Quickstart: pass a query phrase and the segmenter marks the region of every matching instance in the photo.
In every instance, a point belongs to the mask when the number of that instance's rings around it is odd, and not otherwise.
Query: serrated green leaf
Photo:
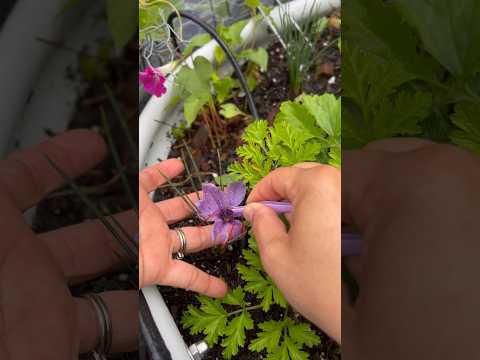
[[[257,253],[253,250],[249,249],[245,249],[242,253],[248,265],[254,268],[258,269],[262,269],[261,261],[258,253]]]
[[[241,58],[244,58],[254,63],[259,66],[261,71],[263,72],[267,70],[268,66],[268,53],[264,48],[260,47],[261,48],[253,49],[248,49],[241,52],[237,55]]]
[[[240,306],[246,306],[245,299],[244,301],[245,294],[242,288],[241,287],[237,287],[229,292],[222,300],[224,304]]]
[[[231,103],[229,103],[221,105],[221,108],[219,112],[225,119],[230,119],[237,116],[241,115],[245,115],[235,104]]]
[[[311,95],[303,96],[301,100],[303,104],[308,111],[316,120],[317,125],[326,132],[329,136],[336,137],[340,137],[341,131],[341,100],[330,94],[325,94],[322,96],[313,96]]]
[[[222,347],[224,347],[222,354],[226,359],[230,359],[238,353],[240,347],[244,347],[246,338],[245,330],[250,330],[254,328],[254,323],[248,311],[242,311],[239,315],[233,318],[228,324],[224,332],[225,336],[222,342]]]
[[[206,336],[205,341],[211,346],[218,342],[220,336],[224,334],[226,328],[228,315],[222,305],[220,300],[216,299],[212,299],[205,296],[199,296],[198,299],[201,303],[200,310],[191,305],[190,304],[187,311],[183,316],[181,322],[184,328],[190,329],[191,334],[197,334],[201,332]]]
[[[458,128],[451,134],[451,138],[454,143],[458,145],[476,152],[480,153],[480,105],[477,103],[461,103],[456,105],[455,112],[451,117],[453,122]]]
[[[286,101],[281,104],[280,110],[276,116],[276,121],[285,121],[293,127],[299,130],[304,132],[311,137],[319,137],[322,135],[322,131],[316,124],[316,120],[313,115],[309,112],[307,108],[300,103],[291,101]]]
[[[301,347],[305,346],[312,347],[320,344],[321,339],[311,328],[309,324],[305,323],[301,323],[297,324],[293,324],[288,327],[288,333],[291,340],[297,345]]]
[[[277,304],[283,307],[287,307],[287,303],[281,293],[270,278],[266,278],[260,271],[254,268],[248,267],[242,264],[237,264],[237,270],[241,277],[247,284],[243,287],[246,291],[254,294],[261,300],[260,303],[264,311],[268,311],[273,303]]]
[[[257,333],[257,338],[253,340],[248,347],[250,351],[261,352],[266,349],[270,353],[278,348],[284,327],[284,321],[279,321],[273,320],[261,323],[257,326],[263,331]]]
[[[292,360],[306,360],[309,358],[309,354],[304,351],[301,350],[302,347],[290,340],[287,336],[284,340],[284,344],[288,350],[289,358]]]

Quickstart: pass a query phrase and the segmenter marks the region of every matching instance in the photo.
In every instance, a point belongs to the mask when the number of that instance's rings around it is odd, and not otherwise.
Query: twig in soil
[[[105,193],[108,189],[120,179],[120,173],[114,175],[111,179],[104,183],[100,185],[96,186],[77,186],[83,193],[87,195],[92,194],[101,194]],[[72,190],[63,190],[61,191],[54,192],[46,196],[47,199],[51,199],[66,196],[74,195],[77,193]]]
[[[191,181],[192,175],[189,175],[185,180],[178,182],[172,182],[173,185],[177,186],[181,186],[185,185],[189,182]],[[197,175],[206,176],[214,176],[215,173],[211,172],[201,172]],[[156,188],[159,189],[165,188],[169,188],[172,186],[169,184],[165,184],[167,185],[162,185]],[[199,177],[200,179],[200,176]]]
[[[201,184],[202,180],[199,175],[200,173],[200,171],[189,147],[185,140],[186,139],[182,139],[184,147],[186,148],[186,150],[191,162],[194,169],[194,175],[196,175],[198,180],[199,180]],[[200,200],[200,198],[198,192],[197,193],[197,199]],[[195,190],[197,189],[194,186]]]
[[[134,196],[125,173],[124,168],[121,163],[120,157],[116,146],[113,140],[110,127],[108,122],[104,108],[101,105],[100,110],[101,118],[103,125],[107,138],[108,143],[111,151],[114,162],[116,166],[117,170],[120,174],[124,189],[131,203],[131,205],[135,212],[138,213],[138,206],[136,198]]]
[[[60,174],[69,185],[76,193],[84,203],[95,215],[110,232],[113,236],[118,242],[126,253],[131,259],[134,262],[138,261],[138,249],[131,247],[120,235],[112,225],[103,215],[99,210],[88,198],[79,188],[73,180],[52,160],[46,155],[44,155],[47,160],[52,167]]]
[[[113,109],[119,121],[125,135],[130,146],[131,153],[135,155],[135,158],[138,158],[138,147],[134,141],[132,137],[126,120],[120,108],[120,106],[113,93],[110,87],[105,82],[104,87],[107,95],[109,99]]]
[[[182,191],[178,189],[168,176],[165,175],[161,170],[157,169],[157,170],[165,179],[168,183],[183,200],[192,211],[192,212],[198,216],[199,212],[198,208],[196,206],[186,194]]]
[[[188,176],[187,178],[190,179],[191,186],[192,186],[195,191],[198,200],[200,200],[200,198],[198,190],[193,177],[191,174],[190,169],[187,162],[183,148],[181,150],[181,155],[183,164]]]
[[[220,153],[220,151],[217,147],[216,151],[218,160],[219,177],[219,184],[223,192],[224,188],[222,181],[222,167]]]

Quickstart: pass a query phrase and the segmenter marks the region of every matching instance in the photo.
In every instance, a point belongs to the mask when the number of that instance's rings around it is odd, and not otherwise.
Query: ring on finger
[[[180,241],[180,247],[178,252],[176,253],[175,258],[178,260],[182,260],[185,256],[186,251],[187,247],[187,241],[186,236],[184,232],[181,228],[176,228],[178,229],[174,229]]]

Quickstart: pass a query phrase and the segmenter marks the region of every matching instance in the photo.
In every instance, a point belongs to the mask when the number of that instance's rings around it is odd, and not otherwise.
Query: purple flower
[[[235,219],[235,215],[232,208],[239,206],[246,194],[246,187],[240,182],[229,184],[223,193],[216,185],[207,183],[202,185],[202,189],[204,196],[203,200],[199,201],[198,206],[200,216],[207,221],[214,221],[212,232],[212,239],[215,244],[226,244],[228,240],[238,237],[244,230],[243,223],[239,220]]]
[[[244,224],[239,220],[243,215],[244,206],[240,206],[246,194],[246,188],[242,182],[236,182],[228,185],[225,191],[221,191],[218,187],[213,184],[207,183],[202,185],[202,189],[204,196],[203,200],[199,201],[197,205],[199,211],[199,215],[205,220],[214,222],[211,236],[214,244],[225,244],[230,240],[234,239],[244,232]],[[270,201],[263,201],[262,204],[271,208],[278,213],[292,212],[291,203]]]
[[[166,80],[165,76],[161,72],[160,70],[155,68],[149,65],[143,72],[141,70],[139,73],[139,80],[143,85],[146,92],[157,97],[161,97],[167,90],[164,84]]]

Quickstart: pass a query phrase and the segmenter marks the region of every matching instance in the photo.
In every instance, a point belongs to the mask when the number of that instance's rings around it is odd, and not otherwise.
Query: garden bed
[[[207,173],[223,174],[229,165],[238,160],[236,149],[243,143],[241,138],[245,129],[253,120],[249,117],[237,116],[227,122],[225,134],[229,134],[223,140],[219,149],[221,166],[218,159],[217,150],[209,139],[207,130],[203,122],[198,119],[188,128],[182,132],[175,132],[177,137],[168,158],[185,157],[187,144],[200,171],[206,173],[202,181],[213,182],[215,178]],[[276,42],[267,49],[269,56],[268,71],[259,74],[257,86],[252,94],[260,116],[271,124],[279,109],[281,103],[287,100],[294,100],[295,96],[290,89],[287,66],[285,60],[285,52],[280,43]],[[331,93],[338,95],[341,89],[340,63],[341,57],[338,47],[330,45],[339,37],[339,29],[330,25],[323,33],[317,44],[317,50],[324,55],[317,61],[304,85],[304,92],[311,94]],[[237,264],[245,262],[242,252],[246,243],[246,238],[228,245],[224,248],[220,247],[210,249],[194,254],[188,254],[185,260],[212,275],[223,278],[232,289],[244,283],[236,269]],[[159,287],[162,295],[186,343],[190,344],[204,339],[204,334],[192,335],[181,326],[182,317],[190,304],[198,305],[196,294],[184,290],[166,287]],[[320,345],[307,349],[311,359],[337,359],[341,357],[338,345],[319,331],[317,331],[322,340]],[[268,313],[261,311],[250,312],[256,324],[270,320],[280,320],[288,314],[293,319],[305,321],[299,313],[274,305]],[[177,188],[187,193],[195,191],[186,174],[171,180],[178,184]],[[176,196],[176,191],[169,186],[164,186],[155,192],[155,200],[159,201]],[[246,345],[235,355],[234,359],[262,359],[262,353],[251,352]],[[211,349],[205,359],[222,359],[222,347],[217,345]],[[243,111],[248,113],[244,98],[234,97],[231,101]],[[173,227],[200,223],[195,219],[189,219]],[[258,303],[254,295],[246,293],[246,301],[253,304]],[[246,332],[248,344],[256,335],[254,329]],[[331,17],[337,19],[337,13]]]

